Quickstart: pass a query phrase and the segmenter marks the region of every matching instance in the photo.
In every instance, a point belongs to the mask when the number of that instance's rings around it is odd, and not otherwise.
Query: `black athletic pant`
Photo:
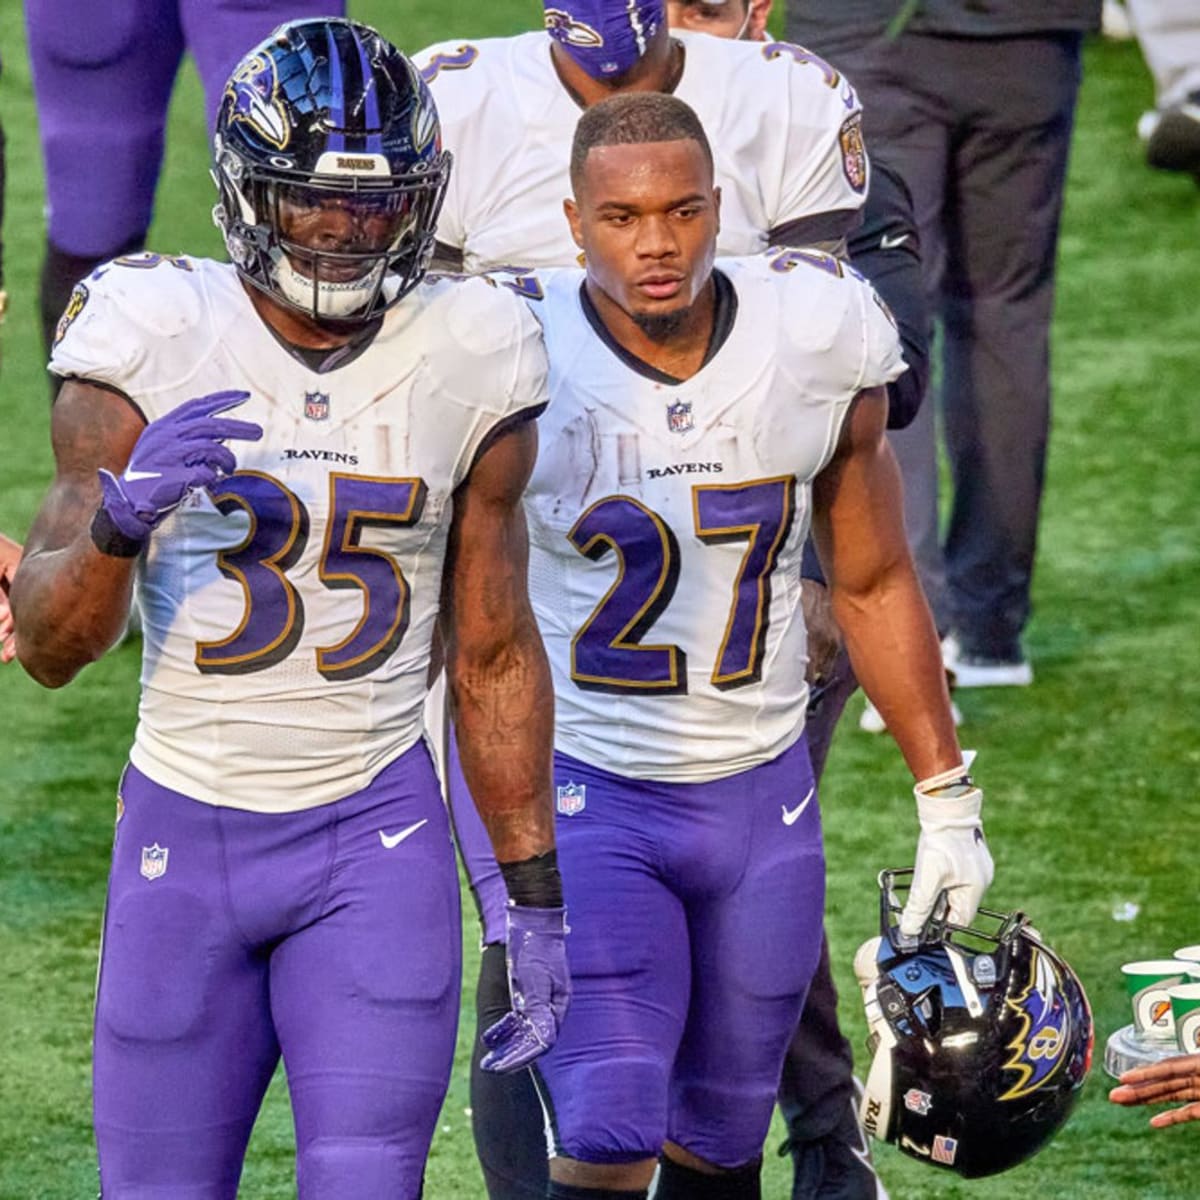
[[[904,475],[910,538],[939,626],[952,626],[967,652],[988,657],[1015,658],[1030,609],[1030,594],[1050,416],[1049,340],[1059,219],[1081,67],[1081,38],[1077,32],[970,38],[905,32],[896,40],[864,39],[861,25],[831,31],[828,19],[808,23],[799,3],[789,12],[788,35],[845,70],[862,99],[867,150],[883,153],[912,191],[929,311],[942,322],[940,402],[954,493],[949,523],[939,549],[932,403],[894,442]],[[913,528],[914,513],[925,520],[925,534]],[[941,562],[944,558],[944,594],[938,595]]]

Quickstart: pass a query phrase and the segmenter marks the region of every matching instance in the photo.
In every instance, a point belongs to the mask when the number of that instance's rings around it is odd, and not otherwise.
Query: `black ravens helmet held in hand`
[[[854,964],[864,994],[872,1059],[859,1117],[867,1131],[914,1157],[969,1178],[1002,1172],[1037,1153],[1065,1123],[1079,1096],[1091,1062],[1094,1023],[1079,977],[1042,940],[1023,913],[1004,914],[981,908],[970,930],[952,926],[945,919],[945,896],[919,938],[906,939],[898,930],[901,897],[912,871],[886,871],[881,874],[881,936],[862,945]]]
[[[370,28],[346,19],[299,20],[282,26],[245,56],[226,85],[214,132],[213,172],[220,196],[214,215],[239,274],[277,301],[322,322],[359,323],[373,319],[417,285],[432,259],[436,221],[449,175],[451,155],[443,150],[435,105],[418,71],[401,52]]]

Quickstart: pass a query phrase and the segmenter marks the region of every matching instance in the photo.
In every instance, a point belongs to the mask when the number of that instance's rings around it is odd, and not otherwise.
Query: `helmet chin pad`
[[[281,296],[295,307],[313,315],[316,319],[347,320],[368,309],[380,289],[384,274],[384,260],[377,260],[364,276],[343,282],[325,281],[307,276],[301,273],[282,250],[277,250],[273,255],[272,271],[275,284]]]

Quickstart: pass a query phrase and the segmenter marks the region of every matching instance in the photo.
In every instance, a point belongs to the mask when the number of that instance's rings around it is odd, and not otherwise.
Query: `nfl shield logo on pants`
[[[164,875],[168,865],[169,848],[160,847],[156,842],[152,847],[142,847],[140,874],[150,882]]]
[[[573,781],[569,781],[566,785],[557,787],[557,811],[567,816],[573,816],[583,811],[586,805],[586,785],[576,785]]]

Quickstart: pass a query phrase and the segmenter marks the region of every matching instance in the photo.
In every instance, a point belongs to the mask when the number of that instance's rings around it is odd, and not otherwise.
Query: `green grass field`
[[[1196,870],[1197,776],[1200,771],[1200,523],[1200,412],[1193,390],[1199,366],[1195,300],[1200,192],[1188,181],[1145,169],[1132,130],[1152,91],[1136,47],[1095,43],[1089,48],[1063,236],[1055,352],[1056,415],[1029,649],[1038,675],[1033,689],[963,694],[965,744],[978,748],[997,874],[990,902],[1030,910],[1040,928],[1079,970],[1094,1005],[1099,1041],[1129,1018],[1117,966],[1200,940],[1200,874]],[[89,1087],[91,992],[117,782],[136,712],[137,648],[125,645],[57,694],[42,691],[14,667],[0,673],[0,720],[4,751],[0,820],[0,1200],[83,1197],[96,1194]],[[0,110],[8,135],[7,279],[12,308],[2,334],[3,473],[0,477],[0,529],[23,535],[49,478],[47,398],[35,328],[36,280],[42,233],[41,171],[18,0],[0,0]],[[1097,1068],[1071,1125],[1039,1158],[1000,1179],[968,1185],[881,1148],[877,1160],[893,1197],[1175,1199],[1200,1195],[1200,1126],[1152,1133],[1143,1115],[1106,1104],[1106,1079]],[[854,947],[874,930],[877,869],[910,860],[916,828],[904,770],[892,743],[859,734],[848,720],[835,750],[824,791],[830,879],[830,928],[848,1028],[858,1048],[865,1033],[849,973]],[[198,82],[188,66],[178,89],[152,247],[166,252],[216,253]],[[411,51],[442,36],[513,32],[538,20],[538,0],[416,0],[400,5],[371,0],[351,7]],[[465,1030],[456,1071],[429,1163],[427,1196],[472,1199],[484,1196],[468,1130]],[[290,1124],[284,1087],[276,1080],[251,1147],[241,1195],[256,1200],[293,1195]],[[772,1152],[783,1136],[777,1124],[767,1150],[764,1195],[779,1200],[789,1195],[789,1170]],[[1114,922],[1114,905],[1139,904],[1135,921]],[[473,924],[464,937],[470,978],[475,956]]]

